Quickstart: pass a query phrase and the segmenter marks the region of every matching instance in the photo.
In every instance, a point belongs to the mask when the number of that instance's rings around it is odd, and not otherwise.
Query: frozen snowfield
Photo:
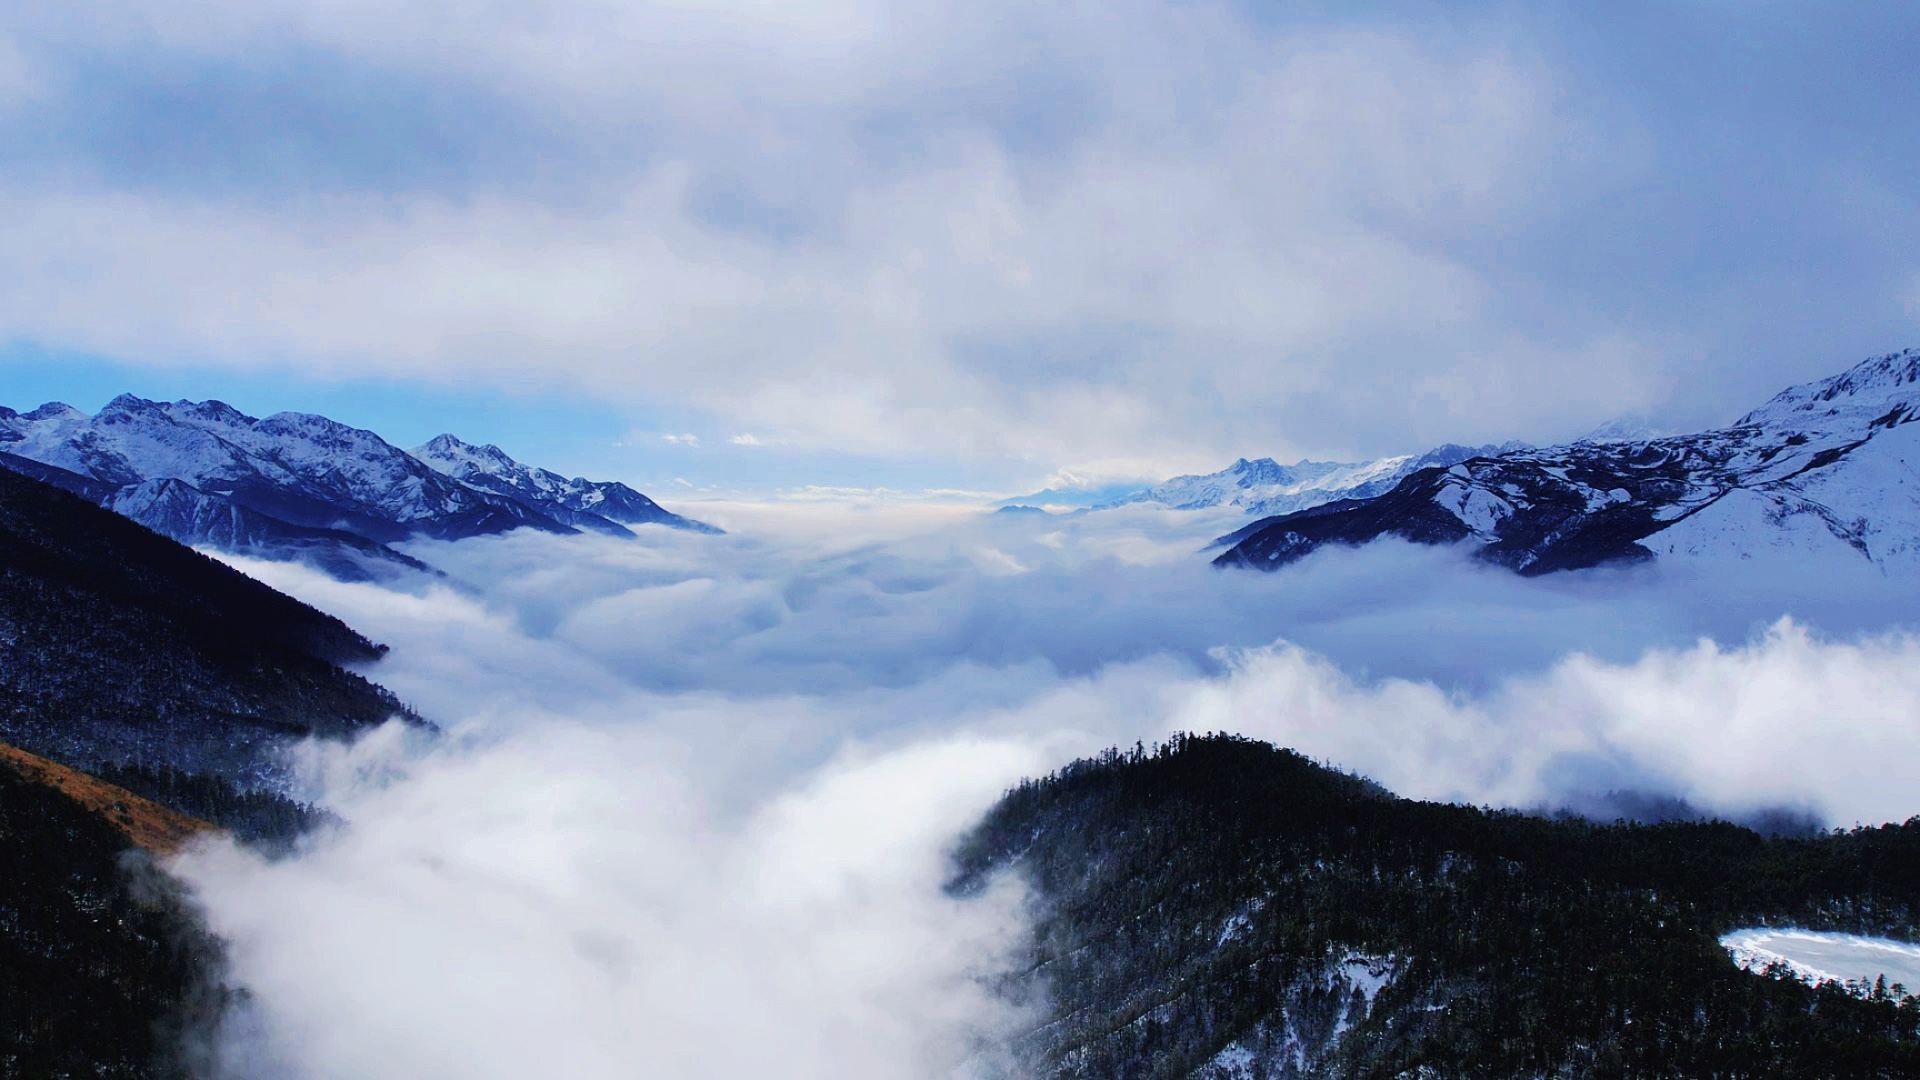
[[[1736,931],[1723,936],[1721,942],[1741,966],[1757,971],[1774,962],[1784,962],[1809,981],[1837,980],[1846,983],[1871,983],[1884,974],[1888,984],[1901,984],[1912,993],[1920,993],[1920,946],[1883,938],[1823,932],[1758,928]]]

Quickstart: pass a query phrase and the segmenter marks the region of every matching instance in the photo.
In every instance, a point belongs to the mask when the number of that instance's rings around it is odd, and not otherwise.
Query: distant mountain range
[[[1744,560],[1773,552],[1805,557],[1857,557],[1889,570],[1920,562],[1920,435],[1920,352],[1910,350],[1870,359],[1838,375],[1784,391],[1726,428],[1661,438],[1591,438],[1545,449],[1515,448],[1416,469],[1381,492],[1353,493],[1316,506],[1277,513],[1222,538],[1218,565],[1275,569],[1329,544],[1358,545],[1387,536],[1424,544],[1471,543],[1481,559],[1530,575],[1661,556]]]
[[[554,533],[593,532],[631,538],[630,525],[654,524],[711,534],[716,528],[669,512],[625,484],[569,478],[518,463],[494,446],[475,446],[445,434],[409,454],[369,432],[316,415],[286,412],[258,420],[217,401],[162,403],[123,394],[92,416],[58,402],[22,414],[0,406],[0,465],[61,487],[182,542],[267,558],[308,561],[344,578],[359,579],[423,565],[386,545],[411,538],[457,539],[527,528]]]
[[[1184,511],[1227,505],[1241,508],[1250,514],[1273,515],[1289,513],[1341,499],[1369,498],[1389,491],[1407,476],[1426,468],[1450,466],[1469,459],[1528,448],[1526,443],[1471,447],[1447,444],[1419,455],[1402,455],[1355,463],[1303,461],[1285,466],[1270,458],[1242,459],[1218,473],[1174,477],[1164,483],[1097,504],[1095,510],[1141,503],[1155,503]]]
[[[1266,516],[1291,512],[1345,498],[1362,498],[1385,492],[1415,470],[1438,465],[1449,465],[1477,456],[1527,448],[1528,443],[1512,442],[1504,444],[1470,447],[1447,444],[1418,455],[1399,455],[1358,462],[1299,461],[1287,466],[1271,458],[1239,459],[1226,469],[1214,473],[1177,476],[1144,489],[1127,483],[1084,488],[1050,488],[1002,501],[996,508],[1003,511],[1090,512],[1151,503],[1177,510],[1200,510],[1221,506],[1238,507],[1250,515]]]
[[[1240,460],[1218,473],[1174,477],[1157,485],[1080,503],[1080,513],[1149,503],[1183,511],[1234,506],[1259,519],[1215,541],[1217,565],[1277,570],[1328,544],[1358,546],[1387,536],[1422,544],[1473,543],[1478,557],[1528,575],[1659,557],[1747,560],[1770,553],[1863,560],[1885,569],[1920,561],[1920,439],[1909,423],[1920,415],[1920,350],[1871,358],[1838,375],[1784,391],[1728,427],[1692,434],[1658,435],[1639,419],[1608,424],[1571,443],[1541,449],[1519,441],[1473,447],[1447,444],[1424,453],[1353,462]],[[1003,503],[1009,512],[1064,504],[1051,490]]]

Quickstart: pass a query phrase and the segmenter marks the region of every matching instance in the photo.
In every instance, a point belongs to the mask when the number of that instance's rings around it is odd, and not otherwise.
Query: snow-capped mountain
[[[1402,455],[1355,463],[1303,461],[1287,466],[1268,458],[1253,460],[1242,458],[1226,469],[1212,474],[1180,476],[1102,504],[1096,510],[1149,502],[1181,510],[1204,509],[1222,505],[1242,507],[1249,515],[1266,516],[1289,513],[1343,499],[1363,499],[1386,493],[1410,474],[1426,468],[1450,465],[1473,458],[1527,448],[1522,442],[1476,447],[1447,444],[1419,455]]]
[[[315,414],[284,413],[257,420],[217,401],[161,403],[123,394],[92,416],[57,402],[23,414],[0,407],[0,461],[108,507],[172,538],[268,558],[313,560],[339,576],[356,577],[420,563],[385,546],[409,538],[457,539],[527,528],[566,534],[586,529],[631,537],[625,526],[604,516],[491,483],[467,483],[367,432]],[[707,528],[660,510],[664,524]],[[650,500],[617,484],[619,488],[652,507]]]
[[[1023,506],[1056,513],[1084,512],[1092,509],[1123,505],[1140,490],[1135,483],[1109,483],[1091,486],[1057,486],[1002,500],[995,509],[1017,506]]]
[[[643,494],[620,482],[595,482],[521,464],[493,445],[476,446],[444,433],[410,453],[432,468],[470,487],[499,494],[532,505],[559,522],[594,531],[626,533],[625,524],[655,524],[716,534],[719,529],[669,512]]]
[[[1416,471],[1383,494],[1266,518],[1221,540],[1233,546],[1216,563],[1275,569],[1327,543],[1360,544],[1387,535],[1421,543],[1477,542],[1479,557],[1531,574],[1658,556],[1750,558],[1770,552],[1809,554],[1850,553],[1885,568],[1920,561],[1920,478],[1909,461],[1919,462],[1920,352],[1910,350],[1865,361],[1839,376],[1787,390],[1726,428],[1689,435],[1635,440],[1588,439],[1540,450],[1519,450]]]
[[[1643,442],[1676,434],[1670,429],[1658,428],[1643,417],[1628,417],[1608,421],[1575,441],[1586,442]],[[1513,449],[1527,449],[1522,445]]]

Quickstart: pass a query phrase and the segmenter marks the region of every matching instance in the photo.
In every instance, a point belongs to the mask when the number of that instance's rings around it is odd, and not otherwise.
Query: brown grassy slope
[[[212,824],[175,811],[89,775],[0,742],[0,765],[29,781],[54,788],[119,829],[134,844],[160,856],[174,854],[193,836],[218,830]]]

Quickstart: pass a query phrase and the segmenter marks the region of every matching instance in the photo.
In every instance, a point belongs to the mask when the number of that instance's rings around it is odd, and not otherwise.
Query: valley
[[[1743,550],[1799,559],[1835,540],[1863,574],[1897,573],[1900,483],[1866,468],[1906,436],[1891,404],[1910,383],[1885,359],[1782,398],[1726,435],[1398,461],[1365,493],[1253,523],[1325,530],[1331,548],[1251,576],[1211,566],[1205,541],[1237,506],[1221,490],[1187,510],[1142,499],[1080,514],[904,513],[876,539],[858,509],[764,508],[752,532],[594,525],[659,509],[636,492],[564,479],[448,437],[417,452],[470,499],[547,500],[555,525],[404,536],[368,527],[320,550],[202,530],[197,552],[127,516],[126,487],[22,456],[0,471],[0,624],[6,628],[0,842],[15,869],[0,942],[14,959],[0,1057],[14,1075],[63,1075],[89,1059],[128,1075],[223,1080],[259,1067],[316,1078],[434,1067],[477,1076],[556,1051],[505,1021],[532,1014],[581,1075],[611,1075],[638,1054],[749,1076],[775,1071],[781,1040],[721,1045],[722,1017],[685,999],[686,978],[713,978],[755,1023],[785,1026],[804,1072],[830,1068],[886,1014],[914,1017],[860,1054],[879,1075],[1122,1077],[1902,1076],[1920,1067],[1920,998],[1821,966],[1843,954],[1787,948],[1815,931],[1909,943],[1920,927],[1919,835],[1882,763],[1909,753],[1920,695],[1909,637],[1837,637],[1780,623],[1745,645],[1679,651],[1670,636],[1737,587],[1757,612],[1791,601],[1739,576]],[[1860,546],[1766,514],[1698,550],[1672,533],[1734,498],[1834,497],[1844,483],[1886,482]],[[1414,646],[1479,674],[1454,684],[1358,675],[1284,641],[1353,627],[1388,671],[1407,671]],[[1650,615],[1616,660],[1565,658],[1545,675],[1495,628],[1532,624],[1550,657],[1630,608]],[[1545,485],[1530,503],[1510,490],[1480,549],[1434,490],[1492,479]],[[1584,559],[1624,520],[1668,523],[1590,580]],[[1475,636],[1434,637],[1425,620],[1468,599],[1485,613]],[[1726,754],[1727,731],[1793,750],[1804,770]],[[1679,598],[1655,568],[1697,557],[1721,569]],[[290,472],[247,498],[285,508],[308,481]],[[377,575],[338,560],[359,543],[401,559]],[[1629,496],[1577,502],[1556,486],[1606,481]],[[289,459],[306,434],[248,449],[252,462]],[[1790,669],[1794,693],[1727,690]],[[1434,608],[1404,607],[1410,581],[1440,590]],[[1682,727],[1654,730],[1660,707],[1693,711]],[[158,476],[157,458],[125,457],[127,475]],[[306,475],[351,475],[344,463],[305,465]]]

